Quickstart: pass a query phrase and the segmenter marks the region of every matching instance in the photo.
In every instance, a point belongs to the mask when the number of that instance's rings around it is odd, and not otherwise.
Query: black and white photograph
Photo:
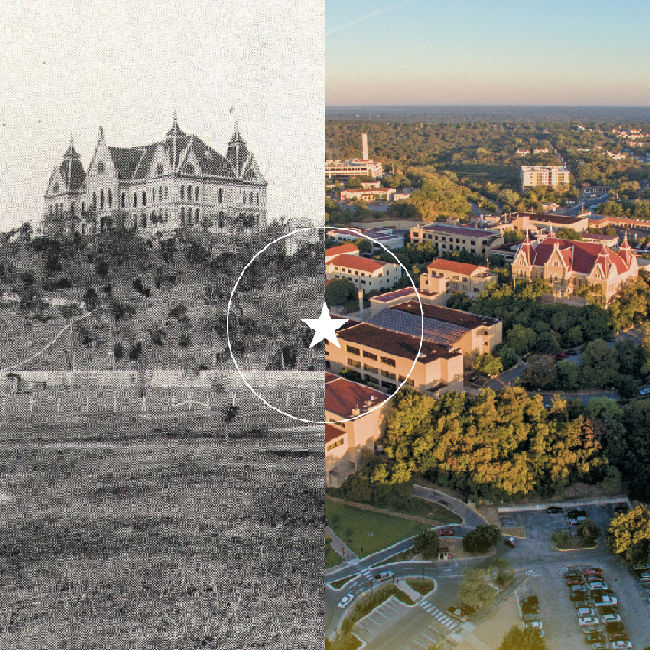
[[[145,2],[20,0],[2,8],[0,71],[0,441],[0,648],[34,650],[320,648],[323,644],[324,342],[314,342],[314,328],[304,321],[318,319],[324,304],[322,178],[324,154],[324,5],[319,2]]]

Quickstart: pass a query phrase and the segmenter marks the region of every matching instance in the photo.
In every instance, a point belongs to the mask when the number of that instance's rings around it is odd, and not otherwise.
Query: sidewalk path
[[[397,587],[407,595],[415,602],[417,602],[422,598],[421,594],[412,588],[408,585],[406,579],[398,579],[396,582]]]
[[[347,546],[334,532],[329,526],[325,526],[325,535],[331,537],[331,544],[334,551],[340,555],[343,559],[345,561],[352,559],[357,558],[356,554],[350,550]]]
[[[466,504],[459,500],[447,494],[433,489],[414,484],[412,494],[437,503],[451,510],[462,518],[463,522],[463,526],[474,528],[481,525],[489,524],[488,520]]]

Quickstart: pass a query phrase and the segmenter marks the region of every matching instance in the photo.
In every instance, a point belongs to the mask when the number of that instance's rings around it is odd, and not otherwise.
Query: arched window
[[[93,192],[92,203],[93,207],[96,207],[97,203],[97,196],[96,192]]]
[[[164,198],[167,199],[168,197],[168,188],[169,187],[165,186],[164,191]]]
[[[185,189],[183,185],[181,185],[180,188],[180,199],[183,200],[184,200],[185,196]]]
[[[103,209],[104,205],[104,191],[102,188],[100,191],[100,209]]]
[[[249,198],[249,202],[252,206],[253,200],[253,192],[250,192]]]
[[[218,217],[218,227],[221,229],[225,227],[225,215],[223,212],[219,212]]]
[[[169,212],[168,209],[165,209],[164,214],[164,222],[167,223],[168,221],[169,216]]]
[[[158,162],[156,170],[158,176],[162,176],[163,172],[163,164]]]
[[[72,202],[70,204],[70,210],[71,216],[74,216],[75,214],[75,204],[76,203]]]
[[[242,196],[242,200],[243,204],[246,204],[246,193],[244,192]]]
[[[147,218],[146,214],[143,214],[140,221],[143,228],[146,228],[147,226]]]
[[[218,202],[221,203],[223,202],[223,190],[220,188],[219,187],[218,194]]]
[[[112,207],[112,191],[109,187],[108,192],[108,206],[109,208]]]
[[[162,201],[163,199],[163,190],[162,186],[160,186],[158,195],[159,197],[159,201]]]
[[[52,217],[54,213],[52,204],[51,206],[50,204],[49,209],[49,216]]]
[[[199,208],[196,208],[195,213],[195,223],[197,223],[198,225],[200,218],[200,212]]]
[[[256,193],[256,204],[259,205],[259,193]]]
[[[181,216],[180,220],[182,225],[186,224],[185,223],[185,209],[183,206],[181,209]]]
[[[84,235],[86,234],[86,225],[87,224],[83,223],[81,225],[81,234]]]
[[[122,192],[121,195],[121,208],[125,208],[126,206],[126,197],[124,192]]]
[[[185,173],[189,175],[194,175],[195,171],[194,167],[191,163],[187,163],[185,166]]]
[[[133,207],[137,207],[137,202],[138,204],[137,197],[137,193],[134,192],[133,197]]]
[[[59,191],[59,184],[57,183],[55,183],[52,188],[52,193],[57,194]]]
[[[138,218],[137,213],[133,213],[133,222],[132,227],[135,231],[138,227]]]
[[[156,215],[155,211],[152,211],[150,217],[150,223],[155,224],[157,221]]]
[[[86,210],[86,207],[85,202],[82,202],[81,205],[81,214],[85,214]]]
[[[97,173],[99,174],[103,174],[105,171],[105,166],[103,161],[100,161],[97,166]]]
[[[187,200],[190,201],[192,200],[192,186],[190,185],[188,185],[187,190]]]
[[[143,191],[142,194],[142,205],[145,206],[147,205],[147,202],[146,191]]]
[[[199,202],[199,189],[201,189],[197,186],[195,189],[195,201]]]

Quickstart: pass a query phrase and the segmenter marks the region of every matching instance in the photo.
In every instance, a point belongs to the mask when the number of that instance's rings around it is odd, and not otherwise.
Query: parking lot
[[[534,594],[538,596],[540,604],[539,618],[542,622],[549,648],[567,650],[588,648],[578,621],[575,605],[570,598],[570,588],[566,585],[565,574],[571,569],[583,569],[594,566],[602,568],[603,578],[618,600],[617,608],[634,649],[641,650],[650,644],[650,606],[647,595],[633,573],[608,551],[602,535],[597,549],[562,552],[556,551],[550,541],[550,535],[555,530],[571,530],[565,513],[549,514],[544,511],[521,511],[502,515],[502,525],[524,527],[527,536],[506,556],[515,568],[523,572],[527,577],[518,595],[520,600],[528,595]],[[583,506],[588,518],[596,522],[604,533],[614,513],[614,505]]]

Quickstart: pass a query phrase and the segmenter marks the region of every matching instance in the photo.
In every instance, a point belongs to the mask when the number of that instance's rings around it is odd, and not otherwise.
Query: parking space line
[[[430,637],[423,632],[421,632],[422,637],[423,636],[429,641],[433,644],[434,642],[435,644],[435,640]]]

